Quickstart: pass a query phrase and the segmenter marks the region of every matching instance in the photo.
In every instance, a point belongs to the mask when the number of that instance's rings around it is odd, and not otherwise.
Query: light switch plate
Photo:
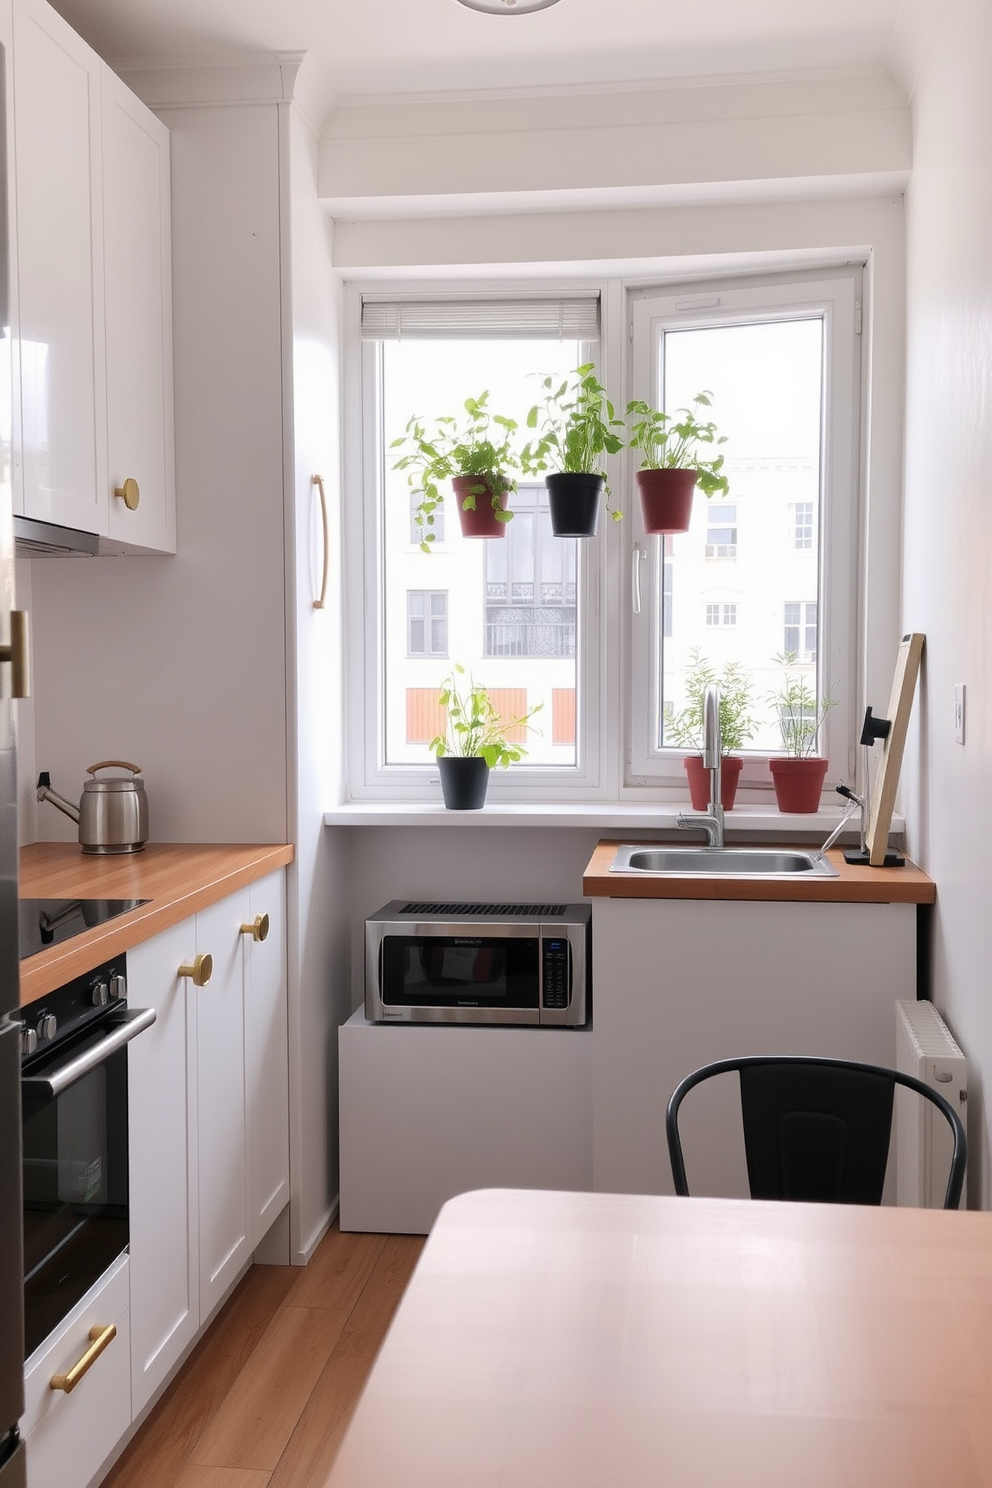
[[[955,685],[954,716],[955,739],[958,744],[965,744],[965,707],[966,687],[964,683]]]

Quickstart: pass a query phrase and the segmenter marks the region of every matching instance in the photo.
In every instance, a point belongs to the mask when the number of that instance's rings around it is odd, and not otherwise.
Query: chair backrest
[[[895,1084],[907,1087],[934,1104],[950,1124],[954,1145],[943,1207],[958,1208],[967,1162],[966,1136],[959,1115],[942,1096],[914,1077],[880,1066],[808,1056],[747,1056],[717,1061],[697,1069],[681,1081],[671,1096],[666,1113],[666,1133],[676,1194],[689,1195],[678,1124],[679,1108],[688,1091],[707,1079],[729,1071],[739,1072],[746,1158],[751,1198],[869,1204],[880,1204],[888,1156]]]

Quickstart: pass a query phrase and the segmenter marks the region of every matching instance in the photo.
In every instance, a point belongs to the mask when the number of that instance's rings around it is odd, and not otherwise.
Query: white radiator
[[[897,1086],[895,1106],[896,1203],[903,1206],[938,1208],[942,1207],[953,1143],[952,1132],[940,1111],[915,1093]],[[915,1077],[943,1096],[959,1114],[967,1130],[967,1066],[965,1056],[933,1004],[923,1000],[896,1000],[896,1070]],[[966,1192],[962,1193],[960,1208],[966,1207]]]

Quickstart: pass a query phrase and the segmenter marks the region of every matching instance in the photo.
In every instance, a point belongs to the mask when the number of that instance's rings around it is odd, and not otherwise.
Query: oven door
[[[515,927],[458,925],[433,933],[397,933],[396,926],[387,926],[381,942],[379,964],[380,1018],[385,1021],[452,1021],[536,1024],[540,1022],[541,941],[537,926],[521,931]]]
[[[39,1051],[22,1063],[23,1187],[25,1306],[25,1357],[29,1357],[128,1245],[127,1043],[155,1020],[154,1010],[115,1011],[83,1034],[49,1051]]]

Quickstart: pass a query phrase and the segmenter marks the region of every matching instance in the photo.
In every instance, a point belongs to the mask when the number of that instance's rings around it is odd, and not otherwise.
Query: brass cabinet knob
[[[89,1346],[77,1362],[66,1373],[53,1375],[50,1379],[50,1389],[70,1393],[95,1362],[98,1357],[117,1335],[116,1324],[110,1324],[104,1327],[98,1325],[91,1328],[88,1334]]]
[[[140,495],[138,483],[134,478],[126,478],[121,487],[115,487],[114,495],[123,501],[128,510],[135,511],[139,507]]]
[[[256,915],[254,922],[241,924],[239,933],[250,934],[255,942],[265,941],[269,932],[269,917],[267,913]]]
[[[29,655],[28,638],[28,615],[26,611],[10,610],[10,644],[0,644],[0,664],[8,662],[11,664],[11,689],[10,696],[14,698],[27,698],[30,694]]]
[[[190,978],[196,987],[204,987],[211,978],[213,967],[211,954],[197,954],[191,964],[181,964],[178,970],[178,976]]]

